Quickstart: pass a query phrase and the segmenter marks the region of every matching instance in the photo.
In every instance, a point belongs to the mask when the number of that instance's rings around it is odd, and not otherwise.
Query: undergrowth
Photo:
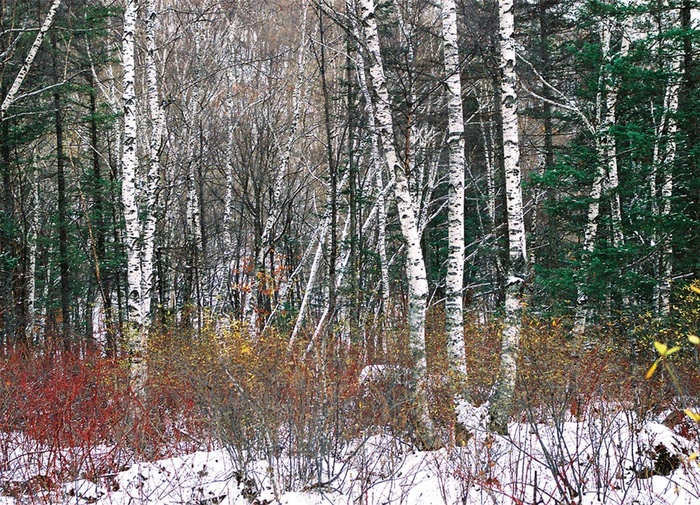
[[[376,344],[369,353],[363,346],[330,338],[306,355],[303,342],[290,353],[287,336],[271,330],[254,337],[236,323],[225,327],[212,321],[196,337],[169,330],[153,331],[150,338],[148,393],[145,400],[129,392],[127,357],[105,358],[97,349],[76,354],[29,349],[6,350],[0,358],[0,492],[7,495],[39,498],[70,479],[104,480],[137,461],[152,460],[218,446],[225,447],[243,476],[259,460],[265,461],[277,493],[292,489],[329,486],[338,478],[338,459],[363,453],[352,448],[373,437],[389,435],[411,444],[413,429],[408,351],[404,337],[394,334],[389,353]],[[647,345],[643,321],[624,321],[598,327],[587,337],[587,346],[570,340],[564,327],[556,320],[529,319],[524,325],[518,393],[512,418],[531,425],[560,423],[633,411],[635,419],[681,409],[669,378],[663,371],[644,381],[644,371],[655,358],[653,346]],[[500,345],[498,320],[488,324],[468,319],[465,325],[468,371],[466,397],[477,406],[485,401],[494,382]],[[433,312],[428,334],[432,413],[448,445],[454,428],[454,407],[445,364],[444,336],[439,329],[440,312]],[[674,355],[674,368],[683,377],[686,399],[697,397],[700,378],[693,352]],[[359,341],[382,342],[387,336],[374,334],[369,327]]]

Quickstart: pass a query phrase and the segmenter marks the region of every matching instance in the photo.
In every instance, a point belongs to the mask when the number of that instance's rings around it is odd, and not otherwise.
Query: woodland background
[[[196,445],[203,440],[194,433],[215,432],[254,451],[271,445],[250,417],[276,427],[294,418],[306,442],[311,418],[331,437],[355,435],[362,426],[393,423],[399,433],[411,433],[424,419],[405,404],[407,391],[422,390],[425,355],[432,417],[437,425],[450,425],[454,387],[476,404],[488,400],[500,362],[502,328],[514,326],[507,291],[517,284],[519,337],[516,412],[528,405],[562,404],[575,411],[594,396],[630,400],[641,411],[656,408],[668,392],[680,393],[667,375],[643,382],[656,340],[679,344],[696,357],[685,335],[698,332],[700,279],[699,83],[697,9],[694,0],[547,0],[515,2],[516,96],[520,191],[528,251],[514,259],[509,219],[503,109],[502,33],[495,1],[456,1],[457,50],[463,135],[450,129],[442,13],[448,3],[426,0],[363,1],[16,1],[3,1],[0,13],[0,322],[4,431],[29,430],[35,439],[75,445],[74,437],[131,441],[150,458],[166,435]],[[406,208],[412,209],[427,282],[423,327],[414,327],[416,293],[410,266],[415,253],[401,221]],[[454,224],[451,213],[450,138],[464,140],[464,211]],[[449,284],[450,226],[464,231],[462,286],[455,295]],[[378,371],[382,400],[372,405],[357,384],[362,370]],[[382,98],[368,20],[375,19],[388,99]],[[451,299],[459,305],[461,349],[444,327]],[[399,370],[417,369],[410,379],[366,366],[392,364]],[[697,370],[690,356],[684,388],[695,392]],[[378,103],[387,106],[393,131],[386,135]],[[410,203],[405,205],[396,187],[404,179]],[[349,401],[357,418],[344,419]],[[144,409],[135,422],[134,400]],[[147,361],[149,373],[132,372]],[[330,447],[306,447],[317,455]]]

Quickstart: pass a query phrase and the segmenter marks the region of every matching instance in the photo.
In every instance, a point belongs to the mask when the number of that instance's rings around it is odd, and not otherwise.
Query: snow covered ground
[[[284,449],[270,459],[254,461],[234,451],[220,449],[146,463],[133,464],[126,470],[91,480],[81,479],[42,491],[40,467],[49,468],[28,452],[26,440],[12,451],[5,443],[0,478],[2,485],[1,505],[13,505],[25,503],[127,505],[136,503],[210,505],[287,504],[291,505],[352,504],[402,504],[411,505],[450,504],[700,504],[700,469],[695,455],[698,448],[695,426],[684,418],[669,428],[668,413],[652,418],[638,419],[631,411],[612,405],[602,404],[589,412],[587,419],[512,423],[507,437],[492,436],[482,429],[484,408],[462,406],[460,418],[473,435],[463,447],[422,452],[388,434],[370,434],[339,449],[335,455],[301,461]],[[303,482],[296,477],[302,473],[315,476]]]

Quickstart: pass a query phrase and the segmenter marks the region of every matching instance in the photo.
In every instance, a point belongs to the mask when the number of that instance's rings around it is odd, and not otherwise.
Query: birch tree
[[[148,340],[148,328],[151,323],[151,295],[153,280],[153,261],[156,221],[156,194],[159,183],[159,156],[164,120],[159,98],[155,53],[155,26],[156,14],[153,0],[146,0],[146,76],[151,127],[151,134],[148,144],[148,155],[149,165],[144,182],[137,152],[137,138],[139,134],[137,117],[135,40],[139,6],[137,0],[128,0],[124,13],[124,24],[122,40],[123,91],[122,178],[122,199],[125,227],[125,244],[127,259],[127,303],[129,327],[127,333],[131,370],[131,387],[137,394],[144,395],[147,376],[146,352]]]
[[[672,215],[672,200],[674,196],[674,165],[676,161],[678,124],[676,117],[678,113],[681,76],[681,66],[683,54],[670,44],[670,55],[666,54],[664,44],[659,44],[659,60],[663,62],[665,57],[671,59],[662,66],[667,79],[663,98],[661,116],[655,128],[655,138],[650,182],[652,213],[661,223],[667,223]],[[654,305],[660,316],[669,317],[671,310],[671,291],[673,271],[673,237],[672,232],[660,233],[655,229],[652,239],[652,246],[660,248],[657,254],[657,284],[654,289]],[[660,24],[659,32],[664,28]],[[663,23],[660,16],[658,22]],[[672,20],[672,26],[677,25]]]
[[[160,96],[158,72],[156,58],[156,25],[157,13],[155,9],[155,0],[146,0],[146,68],[148,103],[148,107],[151,130],[148,146],[148,154],[149,164],[146,178],[145,217],[143,229],[142,277],[141,281],[142,301],[142,313],[145,321],[149,321],[151,317],[151,306],[153,283],[153,273],[156,225],[157,221],[157,195],[160,179],[160,153],[164,138],[165,116]]]
[[[491,429],[501,434],[507,434],[507,425],[514,398],[524,303],[523,296],[524,284],[528,274],[528,268],[521,178],[516,85],[517,86],[515,42],[513,37],[514,29],[513,0],[499,0],[500,65],[501,69],[501,106],[503,149],[503,161],[505,173],[506,201],[508,232],[509,263],[506,283],[505,318],[502,333],[502,344],[498,377],[490,399],[489,412]]]
[[[454,0],[441,0],[444,62],[446,76],[445,81],[448,115],[448,131],[447,144],[449,151],[448,216],[448,260],[446,280],[446,293],[445,310],[449,360],[451,373],[456,377],[464,377],[466,373],[466,364],[464,359],[463,304],[462,300],[464,259],[464,176],[465,168],[463,111],[462,106],[456,8]]]
[[[676,137],[677,131],[677,123],[675,117],[678,111],[679,95],[679,83],[675,81],[668,84],[666,95],[666,102],[668,109],[668,119],[666,127],[666,135],[668,139],[663,163],[661,164],[662,170],[661,201],[661,218],[666,222],[671,218],[674,180],[673,167],[675,162],[677,147]],[[671,309],[671,290],[673,271],[673,235],[669,232],[662,238],[661,252],[659,259],[659,273],[658,300],[659,314],[664,317],[669,317]],[[680,59],[676,56],[671,65],[671,73],[669,80],[677,79],[680,68]]]
[[[4,119],[8,110],[17,99],[19,90],[31,68],[35,58],[46,34],[52,26],[55,16],[63,0],[54,0],[25,59],[23,64],[17,74],[0,107],[0,118]]]
[[[137,193],[137,174],[139,167],[137,152],[137,118],[135,84],[136,80],[135,37],[138,13],[138,0],[128,0],[124,12],[124,22],[122,40],[123,95],[122,176],[122,201],[125,225],[125,244],[127,259],[127,304],[129,327],[127,334],[130,360],[132,389],[139,394],[145,394],[145,384],[147,375],[146,356],[147,335],[143,311],[143,302],[141,258],[141,233]]]
[[[620,51],[617,55],[612,53],[611,44],[612,29],[611,20],[604,19],[599,22],[599,34],[601,43],[602,59],[598,93],[596,99],[596,122],[599,126],[597,130],[593,130],[598,161],[596,171],[589,195],[590,201],[588,209],[583,241],[584,261],[594,252],[598,235],[601,200],[606,190],[609,194],[612,229],[612,242],[614,247],[619,248],[623,245],[622,216],[619,188],[617,146],[614,134],[618,96],[618,88],[612,81],[611,66],[615,57],[622,58],[626,57],[629,50],[629,39],[623,29]],[[583,282],[579,281],[577,288],[577,302],[572,333],[580,338],[585,332],[588,315],[588,299]]]
[[[431,446],[435,443],[435,431],[428,407],[427,396],[425,338],[425,323],[428,288],[425,264],[420,242],[420,236],[414,202],[410,192],[407,177],[398,159],[394,145],[394,129],[390,106],[390,101],[380,48],[374,0],[360,0],[360,12],[366,47],[370,57],[368,70],[373,90],[373,102],[375,114],[375,120],[386,163],[395,178],[394,194],[397,205],[402,236],[405,242],[407,254],[406,269],[409,291],[409,309],[408,313],[409,343],[414,363],[413,377],[416,390],[416,401],[418,416],[418,436],[426,445]]]
[[[387,225],[387,215],[386,188],[384,180],[384,165],[379,152],[379,137],[374,114],[373,103],[366,76],[366,63],[362,51],[358,51],[356,55],[356,71],[361,94],[364,99],[370,137],[370,151],[369,162],[374,174],[374,189],[376,193],[377,223],[377,240],[376,247],[379,260],[380,276],[382,289],[381,293],[382,301],[378,309],[385,314],[389,311],[390,289],[389,270],[388,266],[386,229]],[[355,16],[350,16],[354,37],[358,40],[363,40]],[[354,7],[351,0],[345,0],[346,12],[351,13]],[[386,336],[382,341],[383,351],[387,352]],[[394,185],[392,180],[389,185]]]

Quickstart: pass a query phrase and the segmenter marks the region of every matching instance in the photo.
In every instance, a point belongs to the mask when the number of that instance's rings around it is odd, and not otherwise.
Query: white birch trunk
[[[523,310],[523,285],[527,276],[527,258],[520,164],[516,86],[517,82],[515,44],[513,37],[514,25],[513,0],[499,0],[500,45],[502,77],[501,84],[501,104],[503,148],[506,190],[506,199],[508,230],[509,264],[506,288],[505,317],[502,339],[499,373],[490,401],[489,412],[491,429],[505,435],[514,398]]]
[[[145,325],[152,324],[151,306],[153,282],[153,263],[157,214],[157,195],[160,179],[160,152],[164,136],[164,127],[165,123],[164,112],[160,100],[156,62],[156,52],[155,31],[156,13],[153,0],[146,0],[146,66],[149,110],[151,122],[151,136],[149,146],[149,165],[145,187],[146,197],[145,219],[143,230],[142,267],[142,315]]]
[[[441,6],[442,11],[443,46],[446,80],[445,78],[448,115],[449,179],[448,192],[448,259],[446,279],[446,294],[445,309],[449,364],[451,373],[457,379],[466,377],[466,365],[464,352],[463,303],[462,297],[464,262],[464,180],[465,167],[463,110],[462,106],[456,8],[455,0],[442,0]]]
[[[365,75],[366,68],[364,58],[361,52],[357,53],[357,74],[361,92],[365,101],[366,110],[368,117],[368,125],[371,136],[370,161],[375,171],[375,189],[377,193],[377,249],[380,262],[380,274],[382,290],[382,301],[381,310],[387,312],[390,295],[390,286],[386,245],[386,227],[387,223],[386,200],[384,193],[383,166],[379,151],[379,141],[372,101]],[[361,38],[355,29],[356,37]],[[386,346],[386,337],[382,342]],[[388,349],[384,348],[385,354]]]
[[[491,100],[487,98],[487,109],[480,116],[480,126],[482,139],[484,146],[487,183],[487,212],[489,219],[489,223],[492,230],[496,228],[496,198],[497,196],[495,163],[493,149],[493,144],[491,132],[493,131],[493,121],[489,116],[488,125],[484,118],[484,114],[490,116],[491,106]]]
[[[37,344],[35,337],[36,329],[36,275],[37,253],[37,243],[39,224],[39,179],[35,170],[31,177],[31,216],[29,220],[29,228],[27,236],[28,252],[27,250],[28,262],[26,280],[27,287],[26,302],[28,319],[25,332],[28,342],[33,344]]]
[[[228,290],[233,278],[234,267],[233,240],[232,230],[233,226],[234,173],[233,159],[234,151],[234,134],[235,130],[233,116],[234,109],[231,88],[235,80],[229,71],[227,98],[225,104],[225,115],[227,122],[227,138],[225,168],[225,180],[226,187],[224,199],[224,208],[222,220],[223,232],[222,236],[223,258],[222,278],[219,284],[219,294],[218,298],[222,300],[227,299]]]
[[[200,143],[202,107],[201,103],[202,95],[202,66],[201,49],[203,38],[203,32],[196,23],[193,27],[194,37],[194,51],[198,58],[194,65],[193,79],[189,103],[189,119],[190,123],[189,140],[187,148],[189,164],[187,168],[186,179],[186,210],[187,231],[189,238],[191,250],[188,267],[191,274],[193,302],[196,319],[196,334],[200,334],[203,323],[202,311],[203,307],[203,294],[205,290],[202,284],[201,258],[203,246],[201,205],[199,196],[198,173],[197,163],[204,162],[195,150],[202,147]]]
[[[496,222],[497,197],[496,170],[494,139],[494,129],[493,112],[494,106],[490,84],[486,84],[479,90],[485,97],[479,100],[480,113],[480,129],[485,152],[486,175],[487,181],[486,205],[491,234],[495,239],[498,226]],[[493,283],[498,284],[497,280],[501,277],[504,269],[500,254],[493,254],[490,264]],[[485,320],[487,310],[496,308],[497,303],[493,294],[491,300],[487,300],[484,315]]]
[[[127,258],[127,303],[129,327],[127,333],[131,368],[130,375],[132,391],[144,396],[147,373],[145,356],[147,341],[147,334],[144,329],[142,301],[142,283],[139,215],[136,196],[137,192],[136,180],[138,168],[137,149],[137,129],[135,83],[135,36],[138,8],[137,0],[128,0],[125,7],[122,45],[124,130],[122,137],[122,201],[124,210],[125,230],[125,242]]]
[[[599,27],[603,60],[599,80],[599,89],[596,98],[596,122],[599,126],[597,131],[596,148],[598,158],[597,171],[594,178],[589,196],[590,200],[584,234],[583,253],[586,258],[594,251],[598,231],[600,212],[600,202],[604,188],[611,190],[611,214],[613,225],[613,244],[617,247],[622,245],[624,238],[621,227],[621,210],[618,189],[618,176],[616,146],[611,130],[615,123],[615,111],[617,100],[617,91],[609,82],[611,77],[607,69],[611,61],[610,51],[611,31],[607,20],[602,20]],[[588,297],[583,286],[583,282],[579,281],[577,285],[577,301],[572,332],[575,337],[581,337],[585,332],[588,316]],[[623,37],[622,51],[627,51],[629,46]]]
[[[384,185],[381,165],[377,167],[376,176],[377,206],[377,247],[380,263],[380,274],[382,289],[382,309],[385,314],[388,309],[390,296],[390,287],[387,248],[386,231],[387,223],[386,200],[384,193]],[[384,349],[385,353],[388,350]]]
[[[194,302],[197,318],[197,334],[201,329],[202,291],[200,266],[200,257],[202,249],[202,244],[200,204],[196,177],[194,163],[190,163],[187,175],[187,180],[186,217],[188,229],[188,233],[191,241],[192,253],[189,259],[193,263],[188,266],[192,269],[192,275]],[[195,146],[194,139],[192,139],[190,145]],[[190,159],[194,159],[191,155]]]
[[[308,345],[305,354],[307,355],[311,352],[315,343],[319,338],[329,316],[331,316],[331,307],[327,300],[325,304],[323,313],[317,323],[316,328]],[[342,285],[347,271],[347,267],[349,260],[349,251],[348,249],[340,260],[336,260],[336,272],[334,288],[338,291]],[[349,234],[350,225],[351,221],[349,215],[346,219],[341,235],[340,243],[344,243],[346,241]]]
[[[233,101],[230,88],[235,81],[230,74],[228,82],[229,89],[227,93],[227,97],[225,111],[227,122],[227,134],[226,157],[225,167],[226,173],[226,190],[224,200],[223,227],[223,244],[225,257],[225,261],[227,266],[227,276],[230,275],[230,267],[231,249],[233,245],[232,234],[232,227],[233,223],[232,214],[234,183],[234,169],[233,165],[234,143]]]
[[[312,264],[297,318],[288,345],[288,352],[292,353],[295,343],[304,320],[311,292],[316,281],[315,279],[318,271],[323,254],[323,248],[326,238],[327,230],[329,222],[329,216],[325,216],[321,224],[321,229],[319,234],[318,243]]]
[[[612,131],[616,123],[616,117],[618,96],[617,87],[607,83],[604,87],[606,106],[601,143],[599,150],[601,163],[605,160],[608,172],[607,183],[607,189],[610,194],[611,216],[613,244],[616,248],[622,247],[624,243],[624,235],[622,229],[622,219],[621,204],[619,192],[619,182],[617,152],[617,143]],[[610,46],[611,30],[604,22],[601,28],[602,32],[604,56],[609,66],[613,63],[610,54]],[[627,56],[629,49],[629,39],[623,32],[619,57],[623,58]],[[607,82],[612,78],[606,71]]]
[[[374,0],[360,0],[361,16],[367,49],[371,55],[369,72],[374,91],[375,118],[387,165],[392,172],[396,181],[394,192],[397,204],[402,235],[406,243],[407,255],[406,269],[409,287],[409,311],[408,315],[409,333],[409,343],[414,362],[414,376],[418,417],[417,423],[418,437],[428,446],[433,445],[435,436],[434,427],[429,413],[427,399],[425,337],[425,322],[428,287],[426,272],[414,204],[409,187],[406,175],[399,163],[394,146],[394,133],[388,93],[380,48],[375,11]]]
[[[421,206],[422,184],[424,180],[424,165],[416,166],[416,152],[418,144],[418,133],[414,124],[414,115],[417,102],[414,85],[414,77],[411,73],[415,58],[415,51],[413,43],[413,27],[405,22],[399,6],[395,5],[396,20],[398,24],[399,31],[404,38],[406,53],[406,68],[408,72],[406,79],[409,87],[404,91],[408,102],[405,136],[403,140],[404,166],[403,170],[407,177],[409,190],[411,192],[413,209],[418,221],[419,233],[423,229],[421,225]],[[406,7],[411,18],[411,4],[407,2]]]
[[[56,13],[63,0],[54,0],[27,55],[23,64],[15,78],[11,86],[0,107],[0,119],[4,119],[8,110],[16,100],[20,88],[30,69],[46,34],[51,27]]]
[[[662,164],[663,176],[661,190],[661,212],[662,222],[668,222],[672,212],[673,184],[673,168],[675,161],[677,146],[676,138],[677,128],[676,114],[678,110],[680,85],[679,80],[682,54],[675,55],[671,66],[671,70],[666,93],[666,108],[668,112],[668,119],[666,132],[667,140],[666,153]],[[661,249],[659,291],[659,312],[661,316],[666,317],[670,315],[671,304],[670,300],[673,269],[673,256],[672,235],[669,231],[664,236]]]

